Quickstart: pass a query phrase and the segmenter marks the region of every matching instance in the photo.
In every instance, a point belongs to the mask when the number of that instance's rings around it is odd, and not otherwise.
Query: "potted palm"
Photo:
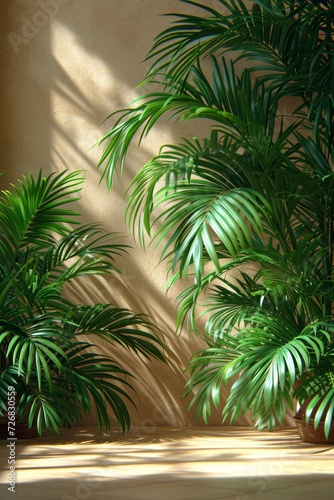
[[[334,56],[333,26],[334,6],[330,0],[259,0],[245,3],[241,0],[217,0],[215,8],[188,0],[180,0],[197,10],[198,14],[176,13],[169,27],[157,37],[148,56],[152,63],[144,84],[156,87],[124,109],[112,114],[113,126],[100,142],[106,146],[99,165],[103,167],[102,176],[111,188],[114,170],[125,167],[127,149],[138,133],[145,137],[160,118],[203,122],[203,138],[187,137],[176,144],[162,146],[159,152],[140,169],[130,185],[127,212],[129,222],[143,240],[146,233],[164,244],[161,256],[167,260],[171,283],[193,276],[195,281],[179,295],[179,327],[185,322],[198,332],[197,314],[203,310],[208,318],[204,335],[209,347],[193,356],[188,367],[190,376],[185,395],[193,395],[191,404],[197,404],[197,414],[208,420],[212,403],[219,407],[221,384],[230,383],[229,397],[224,403],[223,417],[233,421],[249,410],[257,427],[271,427],[281,422],[296,398],[302,408],[308,428],[314,431],[323,426],[321,439],[329,439],[334,413],[334,334],[333,307],[334,175],[333,171],[334,107]]]
[[[161,338],[148,318],[112,304],[79,304],[69,299],[67,291],[73,280],[119,272],[115,262],[116,256],[124,253],[126,248],[115,240],[116,235],[107,232],[95,224],[84,224],[78,221],[78,214],[67,205],[77,199],[85,178],[78,171],[70,173],[66,171],[44,177],[41,171],[37,177],[29,175],[13,186],[12,191],[2,190],[0,197],[0,412],[3,417],[2,437],[19,435],[18,423],[23,421],[23,436],[59,430],[77,424],[85,414],[91,414],[95,409],[99,428],[109,430],[112,413],[123,432],[130,427],[129,403],[133,403],[131,373],[122,368],[116,348],[124,348],[132,352],[134,356],[163,359]],[[108,342],[114,355],[102,355],[97,346],[99,342]]]

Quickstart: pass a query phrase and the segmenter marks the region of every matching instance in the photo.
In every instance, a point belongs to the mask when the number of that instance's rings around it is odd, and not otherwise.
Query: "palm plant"
[[[146,233],[159,243],[165,242],[161,252],[171,273],[170,284],[193,276],[195,281],[180,294],[178,327],[185,323],[198,332],[197,309],[204,293],[203,311],[209,316],[204,333],[209,348],[194,355],[189,365],[190,378],[186,390],[187,395],[195,393],[190,404],[197,404],[197,414],[208,420],[212,404],[219,407],[221,384],[233,381],[223,412],[223,420],[229,417],[233,421],[250,409],[257,427],[271,426],[282,421],[296,397],[301,405],[307,400],[306,421],[313,419],[315,429],[322,420],[328,438],[334,410],[333,277],[334,194],[333,154],[334,120],[334,56],[333,26],[334,6],[330,0],[259,0],[245,3],[241,0],[218,0],[220,10],[188,0],[180,1],[198,9],[199,15],[175,14],[170,26],[157,37],[148,56],[153,62],[143,84],[155,85],[156,91],[144,94],[126,109],[112,113],[113,127],[100,141],[106,146],[99,165],[103,167],[102,175],[111,189],[115,170],[124,168],[127,150],[140,131],[139,142],[162,116],[175,121],[203,120],[204,139],[184,137],[178,144],[163,145],[157,155],[141,168],[129,187],[127,214],[129,223],[143,243]]]
[[[28,427],[36,428],[38,433],[72,426],[95,408],[99,427],[109,430],[112,411],[123,432],[130,427],[130,419],[127,403],[133,403],[131,376],[113,357],[100,355],[95,346],[100,341],[113,345],[127,349],[137,355],[163,360],[161,341],[149,318],[110,304],[87,305],[74,303],[66,297],[66,289],[73,280],[119,272],[115,264],[115,257],[126,252],[126,247],[115,241],[116,234],[106,232],[96,224],[83,224],[76,219],[79,214],[68,208],[68,203],[76,201],[85,179],[79,171],[71,173],[64,172],[43,177],[41,171],[36,179],[30,174],[13,187],[12,191],[2,190],[0,200],[0,414],[6,413],[8,393],[16,392],[17,420],[26,418]]]

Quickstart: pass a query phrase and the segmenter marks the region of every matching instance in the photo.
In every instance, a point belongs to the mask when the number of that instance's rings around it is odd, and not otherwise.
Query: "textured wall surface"
[[[99,185],[100,172],[95,171],[102,149],[93,146],[111,126],[102,122],[109,113],[126,105],[139,94],[135,87],[142,79],[148,66],[143,60],[154,38],[169,22],[162,14],[191,8],[175,0],[1,0],[1,103],[2,115],[0,135],[2,156],[1,169],[4,173],[0,181],[3,188],[26,172],[35,172],[42,167],[46,175],[52,171],[84,169],[87,179],[78,208],[88,222],[101,222],[108,230],[121,232],[125,242],[132,245],[128,257],[118,262],[124,273],[122,278],[96,279],[71,289],[71,293],[80,301],[106,301],[150,314],[155,322],[165,333],[169,350],[169,364],[144,362],[121,353],[125,366],[130,366],[137,375],[138,412],[133,411],[133,424],[138,425],[189,425],[195,423],[194,412],[187,412],[188,401],[181,398],[186,377],[184,369],[192,353],[202,346],[201,341],[184,332],[177,336],[174,329],[176,313],[175,298],[180,288],[166,295],[163,289],[166,276],[165,265],[158,262],[159,252],[152,247],[144,252],[133,240],[124,222],[124,192],[130,178],[148,158],[157,153],[160,144],[171,142],[177,135],[200,134],[195,128],[189,131],[162,122],[139,149],[134,146],[130,152],[124,177],[118,180],[113,191],[108,193],[103,183]],[[214,413],[211,424],[220,424],[220,413]]]

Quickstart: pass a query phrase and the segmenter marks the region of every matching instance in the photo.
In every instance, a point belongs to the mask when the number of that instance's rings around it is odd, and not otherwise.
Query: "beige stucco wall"
[[[124,363],[137,375],[138,411],[133,411],[133,425],[189,425],[195,423],[194,412],[187,412],[188,401],[181,398],[186,377],[184,369],[192,353],[202,346],[200,340],[184,332],[180,335],[175,334],[176,309],[174,300],[181,287],[166,295],[163,289],[166,268],[158,262],[159,252],[151,248],[144,252],[133,240],[124,222],[124,191],[129,179],[148,158],[157,152],[160,144],[171,142],[179,134],[186,134],[180,125],[162,123],[139,151],[135,146],[131,149],[124,177],[116,182],[115,189],[109,194],[104,184],[98,185],[100,174],[95,169],[103,149],[91,146],[109,129],[110,124],[101,123],[109,113],[124,106],[139,94],[135,88],[144,76],[148,64],[142,62],[154,37],[169,22],[159,14],[191,8],[175,0],[1,0],[1,101],[2,119],[0,124],[2,187],[28,172],[35,172],[41,168],[47,173],[64,169],[85,169],[87,179],[79,209],[83,212],[85,220],[103,223],[108,230],[121,232],[125,242],[134,245],[127,258],[118,263],[124,273],[122,279],[95,279],[71,290],[79,300],[115,302],[139,312],[147,312],[163,331],[170,350],[168,365],[141,362],[132,357],[124,357]],[[220,413],[214,413],[210,424],[220,424]]]

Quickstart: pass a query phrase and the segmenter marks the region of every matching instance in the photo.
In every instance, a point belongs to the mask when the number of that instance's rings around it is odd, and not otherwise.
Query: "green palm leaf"
[[[141,141],[161,119],[203,124],[203,139],[187,137],[173,145],[162,145],[159,152],[141,168],[130,184],[126,216],[132,230],[144,246],[146,235],[159,246],[171,274],[167,287],[186,277],[194,282],[179,294],[177,328],[188,326],[198,333],[198,313],[208,316],[205,337],[210,347],[191,358],[186,395],[196,392],[189,405],[197,405],[196,415],[208,420],[212,404],[220,406],[220,386],[236,376],[223,410],[223,418],[233,421],[250,409],[257,427],[271,427],[284,419],[293,397],[310,401],[307,416],[318,427],[324,420],[326,437],[332,424],[333,411],[332,356],[334,205],[333,148],[333,19],[334,7],[331,1],[295,0],[288,1],[258,0],[246,4],[240,0],[218,0],[222,10],[189,0],[183,0],[199,14],[173,14],[171,25],[157,37],[147,58],[152,64],[142,85],[153,84],[158,91],[145,94],[126,109],[112,113],[113,127],[100,142],[106,146],[99,165],[110,189],[116,168],[125,168],[127,152],[135,139]],[[301,382],[300,391],[294,387]]]
[[[82,188],[83,178],[80,172],[64,173],[43,177],[41,172],[36,179],[32,176],[23,179],[13,192],[3,191],[0,203],[0,329],[0,413],[6,410],[6,386],[14,386],[17,396],[17,414],[20,421],[27,415],[29,428],[34,426],[40,435],[43,430],[59,432],[62,427],[75,425],[86,413],[91,413],[94,404],[99,428],[109,429],[111,413],[124,431],[131,425],[127,403],[134,404],[129,392],[133,386],[125,378],[132,375],[109,356],[101,356],[93,343],[78,341],[83,334],[125,348],[134,355],[164,360],[161,336],[148,317],[111,304],[77,305],[64,296],[64,288],[69,282],[83,276],[102,275],[120,271],[115,263],[116,257],[123,254],[127,246],[117,242],[113,233],[105,232],[98,224],[82,224],[77,219],[77,213],[64,207],[78,198],[74,195]]]
[[[0,200],[0,218],[1,240],[0,249],[2,260],[6,257],[12,261],[17,252],[28,245],[38,248],[48,246],[52,240],[52,232],[63,234],[69,231],[68,224],[75,224],[77,215],[74,211],[65,209],[64,205],[74,201],[73,194],[81,190],[83,181],[81,174],[79,171],[72,173],[63,172],[57,175],[53,174],[47,178],[43,178],[40,172],[36,180],[31,174],[15,187],[15,194],[8,191],[2,191],[2,196]]]

